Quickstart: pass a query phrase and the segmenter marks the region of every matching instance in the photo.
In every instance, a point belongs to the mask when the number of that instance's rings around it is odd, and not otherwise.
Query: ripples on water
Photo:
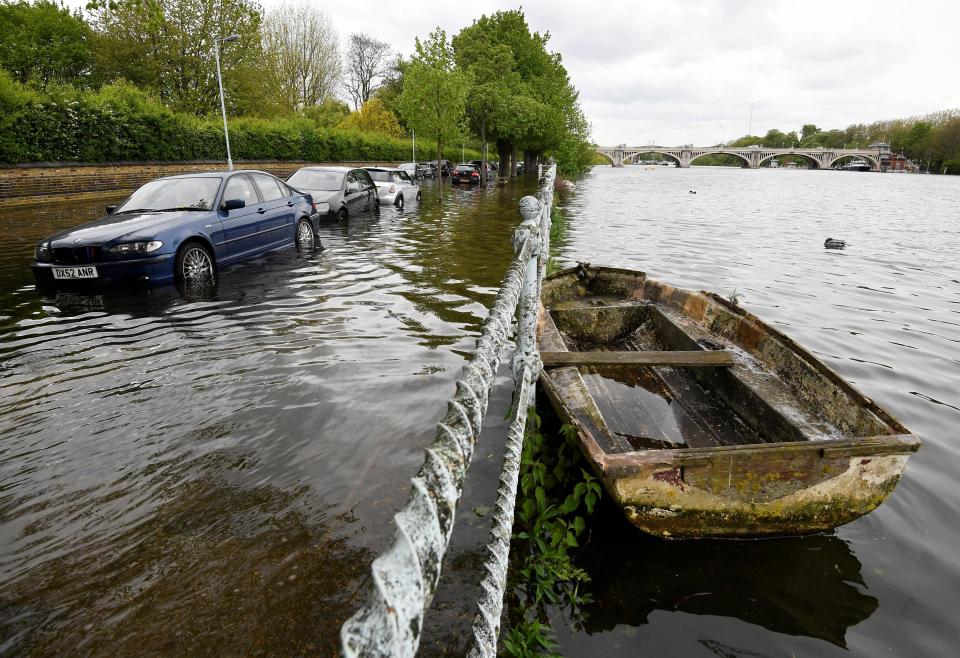
[[[213,299],[188,301],[169,288],[146,295],[36,295],[28,267],[34,242],[55,230],[97,217],[99,205],[56,210],[6,209],[0,228],[0,580],[0,653],[133,655],[142,653],[329,654],[334,650],[340,622],[353,609],[371,559],[391,538],[389,519],[403,501],[452,388],[512,254],[510,238],[518,219],[516,204],[524,188],[450,190],[441,209],[434,186],[425,189],[423,204],[321,226],[322,252],[303,256],[286,249],[225,272]]]
[[[512,254],[510,243],[522,189],[453,190],[441,210],[431,187],[422,206],[322,227],[323,253],[277,252],[226,273],[214,299],[189,301],[169,291],[143,296],[37,297],[27,268],[34,242],[55,230],[96,217],[99,207],[5,209],[0,220],[0,654],[330,654],[341,622],[356,604],[371,558],[390,541],[389,516],[407,497],[409,477],[416,469]],[[956,213],[960,184],[956,178],[797,171],[689,169],[598,168],[578,185],[565,210],[570,227],[560,251],[566,259],[643,269],[676,285],[740,294],[741,303],[785,330],[891,410],[926,441],[894,494],[879,510],[831,535],[758,542],[663,542],[638,534],[608,507],[591,523],[590,540],[579,561],[592,577],[587,615],[549,609],[565,655],[833,655],[952,655],[960,640],[954,619],[960,604],[960,526],[956,523],[960,362],[960,274],[954,260],[960,244]],[[424,639],[424,655],[458,654],[473,606],[468,584],[474,582],[487,524],[461,503],[454,543]],[[493,490],[499,463],[497,448],[481,438],[467,493]],[[509,382],[503,376],[485,425],[502,433]],[[843,253],[823,250],[826,236],[849,241]]]
[[[638,269],[676,285],[739,295],[741,305],[783,329],[896,415],[925,441],[922,450],[911,458],[899,488],[879,510],[829,536],[761,542],[663,543],[638,536],[613,521],[593,523],[592,546],[580,560],[594,578],[593,598],[580,632],[571,632],[560,611],[551,611],[566,655],[825,655],[836,654],[917,656],[954,655],[960,639],[955,619],[960,602],[960,526],[957,522],[960,407],[960,221],[960,178],[782,170],[598,168],[579,184],[565,211],[570,224],[561,252],[566,259]],[[848,240],[844,252],[823,249],[826,237]]]

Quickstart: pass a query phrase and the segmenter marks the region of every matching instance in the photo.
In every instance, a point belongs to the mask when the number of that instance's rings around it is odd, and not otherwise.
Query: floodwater
[[[579,610],[548,608],[561,653],[570,656],[953,656],[960,645],[960,522],[960,244],[960,178],[827,171],[598,167],[579,184],[565,208],[570,230],[558,249],[563,259],[639,269],[678,286],[737,295],[742,305],[792,336],[893,413],[924,441],[893,495],[875,512],[830,534],[797,539],[665,542],[643,536],[621,519],[618,511],[604,506],[590,525],[590,540],[576,561],[592,578],[585,588],[595,601]],[[827,237],[847,240],[843,252],[823,249]]]
[[[338,645],[338,627],[358,605],[371,561],[392,539],[390,520],[409,495],[409,479],[418,469],[510,260],[519,198],[537,185],[531,180],[516,186],[483,190],[446,186],[442,206],[435,183],[426,186],[423,203],[321,225],[322,252],[303,256],[290,248],[238,266],[224,274],[211,299],[182,299],[173,288],[137,295],[65,294],[43,298],[34,290],[29,267],[34,243],[51,232],[98,217],[104,203],[3,209],[0,224],[0,655],[331,655]],[[475,470],[481,482],[496,482],[511,384],[505,370],[499,377]],[[489,518],[472,515],[469,495],[452,554],[473,574]],[[470,602],[460,601],[455,613],[464,617]],[[470,546],[458,551],[461,535]]]
[[[55,230],[97,217],[100,205],[4,209],[0,222],[0,655],[328,655],[336,651],[338,626],[360,601],[370,560],[391,541],[390,515],[407,500],[408,489],[509,261],[518,199],[532,188],[529,182],[508,188],[446,190],[442,206],[429,185],[422,204],[322,226],[323,251],[307,255],[281,251],[227,271],[211,299],[184,299],[171,289],[148,295],[37,295],[28,268],[34,242]],[[563,207],[570,227],[557,249],[561,260],[632,267],[682,286],[739,294],[742,304],[792,335],[888,408],[925,441],[893,496],[878,511],[829,535],[753,542],[667,542],[642,536],[609,507],[600,506],[577,563],[590,573],[593,602],[581,610],[547,608],[561,653],[571,656],[698,655],[704,656],[953,655],[960,642],[960,526],[957,522],[960,407],[960,226],[957,222],[960,178],[783,170],[602,168],[585,177]],[[511,386],[501,370],[470,472],[441,586],[427,619],[421,655],[462,655],[489,516]],[[847,239],[846,251],[824,251],[825,237]]]

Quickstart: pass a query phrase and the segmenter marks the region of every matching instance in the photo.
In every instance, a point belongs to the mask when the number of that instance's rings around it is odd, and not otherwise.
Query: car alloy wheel
[[[214,270],[212,258],[207,249],[198,244],[188,244],[180,254],[178,261],[178,273],[183,283],[192,284],[209,283],[214,281]]]
[[[302,220],[298,223],[295,240],[297,249],[304,251],[311,250],[314,245],[314,233],[309,221],[305,220]]]
[[[404,200],[402,195],[399,195],[395,201],[395,205],[397,208],[402,210],[404,206]]]
[[[337,213],[337,217],[338,221],[343,221],[347,219],[348,218],[348,214],[346,210],[346,209],[341,208]]]

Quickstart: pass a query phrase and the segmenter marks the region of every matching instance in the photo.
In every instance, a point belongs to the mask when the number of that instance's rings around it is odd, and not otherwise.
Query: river
[[[588,589],[597,603],[586,606],[582,615],[550,610],[561,653],[572,656],[676,655],[681,656],[954,656],[960,643],[957,612],[960,607],[960,483],[960,266],[960,178],[825,171],[709,168],[669,169],[637,167],[597,169],[578,185],[565,210],[571,228],[559,250],[566,260],[635,268],[680,286],[737,295],[740,304],[789,334],[897,416],[925,441],[895,492],[878,510],[830,535],[751,542],[711,541],[662,543],[637,534],[608,509],[603,520],[594,519],[590,543],[577,563],[593,578]],[[845,239],[849,244],[843,252],[823,249],[826,237]]]
[[[529,180],[514,187],[475,190],[426,187],[422,204],[322,226],[323,252],[277,252],[226,272],[212,298],[184,299],[169,289],[146,295],[39,296],[27,270],[34,242],[51,232],[96,217],[103,203],[5,208],[0,222],[0,654],[163,654],[328,655],[336,649],[338,626],[359,602],[370,560],[390,542],[390,516],[406,499],[410,483],[509,261],[518,200],[534,186]],[[960,179],[941,177],[778,170],[599,168],[582,179],[563,206],[569,229],[556,248],[560,260],[635,267],[676,284],[738,294],[743,305],[782,328],[887,407],[925,441],[895,493],[878,511],[829,535],[758,542],[663,542],[642,537],[604,505],[591,523],[590,540],[576,561],[590,574],[593,603],[580,610],[547,608],[564,655],[949,655],[960,642],[954,611],[960,608],[960,572],[956,430],[960,416],[960,275],[954,259],[960,245],[956,216]],[[420,654],[459,655],[472,612],[472,595],[496,477],[510,391],[505,369],[498,378]],[[842,253],[822,249],[826,236],[849,241]]]

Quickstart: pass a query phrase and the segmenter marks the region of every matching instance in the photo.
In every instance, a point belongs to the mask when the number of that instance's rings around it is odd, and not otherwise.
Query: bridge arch
[[[668,159],[673,162],[679,167],[681,164],[681,160],[673,154],[669,152],[658,150],[649,150],[651,151],[635,152],[624,158],[624,164],[627,164],[635,160],[640,158],[640,156],[651,154],[658,154]]]
[[[690,162],[691,165],[699,158],[710,155],[729,155],[734,156],[740,159],[745,167],[750,167],[750,161],[747,157],[736,151],[728,150],[719,150],[700,153],[691,157]]]
[[[611,165],[616,165],[616,163],[614,159],[611,155],[604,151],[597,149],[594,152],[605,157],[609,160]]]
[[[868,160],[874,170],[880,170],[879,162],[876,156],[864,153],[857,153],[851,154],[847,153],[839,156],[832,159],[827,167],[828,168],[833,168],[835,164],[841,160],[848,158],[858,158],[862,160]]]
[[[761,158],[758,164],[760,166],[772,159],[780,157],[785,157],[792,156],[801,158],[812,165],[812,168],[817,169],[821,168],[821,162],[814,157],[807,153],[799,152],[788,152],[786,153],[777,153],[768,155]]]

